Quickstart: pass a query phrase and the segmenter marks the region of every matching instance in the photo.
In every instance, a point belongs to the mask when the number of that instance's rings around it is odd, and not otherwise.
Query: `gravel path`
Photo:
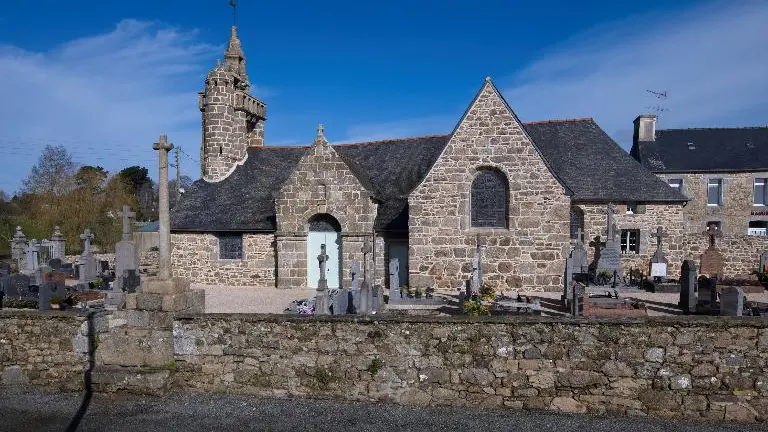
[[[82,405],[83,395],[74,393],[48,393],[37,390],[0,389],[0,430],[9,432],[78,430],[85,431],[135,432],[140,431],[223,431],[242,430],[265,431],[409,431],[577,431],[606,432],[619,430],[626,432],[726,432],[767,430],[765,425],[747,425],[679,422],[644,418],[616,418],[520,411],[441,407],[419,408],[326,400],[286,399],[268,399],[249,396],[204,394],[176,394],[162,398],[127,395],[114,397],[94,395],[81,417],[75,414]]]
[[[282,313],[289,303],[294,300],[314,297],[317,292],[313,289],[287,289],[223,286],[192,284],[193,288],[206,289],[206,313]],[[619,293],[623,297],[646,302],[649,316],[677,315],[682,312],[676,307],[680,297],[678,293],[654,293],[637,291]],[[558,310],[561,292],[522,292],[519,294],[544,299],[551,299],[551,302],[544,302],[542,305],[548,315],[565,314],[564,310]],[[768,292],[756,294],[745,293],[745,300],[768,303]],[[518,293],[506,292],[507,295],[515,295]]]

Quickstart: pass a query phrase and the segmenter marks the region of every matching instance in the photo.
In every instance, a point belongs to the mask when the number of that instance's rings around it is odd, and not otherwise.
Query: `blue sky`
[[[768,40],[764,26],[768,19],[768,2],[617,1],[465,2],[444,1],[328,2],[268,2],[239,0],[238,23],[255,95],[267,103],[266,141],[269,146],[311,143],[317,123],[323,123],[331,142],[346,142],[450,132],[486,76],[490,75],[523,121],[591,116],[625,148],[630,144],[633,118],[660,102],[667,109],[661,116],[659,128],[764,125],[768,122]],[[15,192],[46,143],[64,144],[81,164],[102,165],[112,172],[134,164],[148,166],[154,176],[157,167],[151,144],[161,132],[183,148],[182,172],[196,179],[199,175],[200,120],[196,99],[205,74],[222,54],[233,17],[226,0],[97,2],[39,0],[6,2],[0,12],[0,76],[4,82],[0,119],[0,190]],[[669,98],[659,101],[645,90],[667,90]]]

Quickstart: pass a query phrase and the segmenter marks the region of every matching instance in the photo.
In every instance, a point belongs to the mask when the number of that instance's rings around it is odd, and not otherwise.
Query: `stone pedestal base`
[[[203,313],[205,304],[205,290],[191,290],[189,280],[178,278],[164,280],[157,278],[148,278],[143,281],[139,292],[125,295],[125,308],[150,311],[197,313]]]

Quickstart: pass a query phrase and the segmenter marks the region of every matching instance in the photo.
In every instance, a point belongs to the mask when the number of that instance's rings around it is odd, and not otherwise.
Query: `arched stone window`
[[[577,239],[579,229],[584,230],[584,213],[580,208],[576,206],[572,206],[570,212],[570,239]]]
[[[476,175],[472,183],[470,200],[471,210],[471,227],[494,228],[507,228],[508,224],[508,186],[506,177],[497,170],[489,169],[480,169]]]

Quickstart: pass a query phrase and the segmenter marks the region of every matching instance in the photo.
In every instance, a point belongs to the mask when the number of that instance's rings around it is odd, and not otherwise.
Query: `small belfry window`
[[[707,206],[722,206],[722,179],[709,179],[707,186]]]
[[[242,259],[243,255],[243,237],[239,234],[235,235],[227,234],[218,235],[219,247],[219,259],[228,260]]]
[[[639,254],[639,245],[640,231],[636,229],[627,229],[621,231],[621,252],[625,254]]]
[[[483,169],[478,171],[472,183],[470,200],[471,210],[471,227],[496,228],[507,228],[508,189],[506,177],[498,171],[487,169]]]
[[[753,202],[755,206],[765,206],[767,201],[766,196],[768,191],[766,189],[766,178],[754,178],[754,191]]]

